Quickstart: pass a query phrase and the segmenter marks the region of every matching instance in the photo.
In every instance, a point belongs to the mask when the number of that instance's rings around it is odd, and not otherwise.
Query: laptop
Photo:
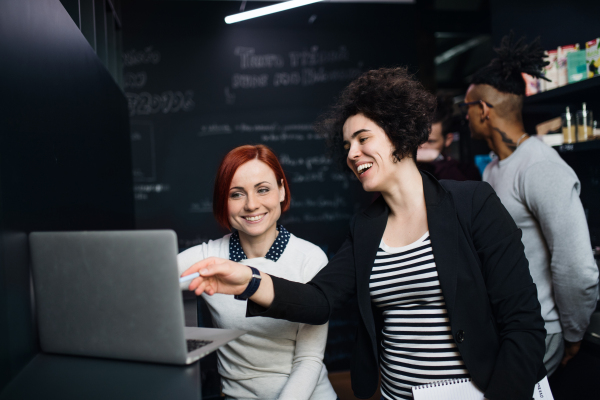
[[[183,365],[192,363],[246,332],[240,330],[185,327],[182,294],[180,289],[177,262],[177,238],[175,232],[168,230],[137,230],[133,231],[35,232],[29,235],[36,309],[41,347],[43,352]]]

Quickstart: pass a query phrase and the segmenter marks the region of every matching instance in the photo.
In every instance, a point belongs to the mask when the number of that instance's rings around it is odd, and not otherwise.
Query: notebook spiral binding
[[[433,382],[426,384],[417,386],[413,388],[414,390],[423,389],[434,387],[444,386],[462,383],[470,382],[472,380],[469,378],[456,378],[452,379]]]

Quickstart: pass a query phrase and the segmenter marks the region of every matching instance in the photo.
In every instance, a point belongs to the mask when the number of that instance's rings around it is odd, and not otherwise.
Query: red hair
[[[262,145],[244,145],[231,150],[222,160],[217,173],[213,195],[213,213],[218,223],[227,229],[231,229],[228,216],[228,202],[230,186],[235,173],[240,166],[255,159],[263,162],[269,166],[274,173],[279,187],[283,184],[285,194],[285,198],[281,203],[281,211],[284,212],[288,210],[291,202],[290,192],[287,180],[278,159],[274,153],[269,147]]]

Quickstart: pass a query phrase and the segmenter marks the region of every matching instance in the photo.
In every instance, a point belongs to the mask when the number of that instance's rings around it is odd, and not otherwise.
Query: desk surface
[[[38,354],[0,394],[0,400],[10,400],[14,399],[25,400],[51,400],[55,399],[66,400],[101,400],[140,399],[149,400],[160,399],[201,400],[200,366],[199,361],[189,366],[175,366],[114,360],[44,354]]]

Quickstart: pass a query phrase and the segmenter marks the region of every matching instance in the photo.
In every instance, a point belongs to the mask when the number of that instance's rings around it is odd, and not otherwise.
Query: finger
[[[204,281],[202,281],[194,291],[197,296],[199,296],[206,291],[206,288],[208,284],[208,282]]]
[[[200,277],[193,279],[190,283],[189,287],[188,288],[189,291],[195,291],[200,285],[204,280],[204,278]]]
[[[201,277],[211,277],[217,275],[228,275],[231,271],[231,267],[228,260],[221,260],[225,262],[215,262],[211,264],[207,265],[200,269],[198,271]]]
[[[210,257],[196,263],[191,266],[181,274],[182,277],[197,272],[201,269],[206,268],[206,266],[210,265],[216,262],[218,262],[223,259],[221,259],[214,257]]]

